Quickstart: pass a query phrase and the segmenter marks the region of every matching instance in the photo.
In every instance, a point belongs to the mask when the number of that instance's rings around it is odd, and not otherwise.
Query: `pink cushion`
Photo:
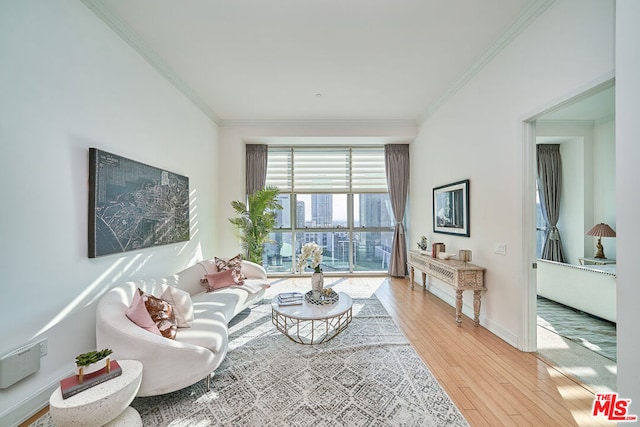
[[[238,284],[235,274],[235,270],[225,270],[220,272],[206,275],[207,283],[207,292]]]
[[[236,271],[237,281],[243,280],[247,278],[242,272],[242,258],[241,254],[239,254],[229,259],[223,258],[214,257],[216,266],[218,271],[231,270]]]
[[[162,336],[158,328],[146,308],[145,303],[138,290],[136,288],[132,303],[125,313],[128,318],[137,325],[146,330],[152,333]]]

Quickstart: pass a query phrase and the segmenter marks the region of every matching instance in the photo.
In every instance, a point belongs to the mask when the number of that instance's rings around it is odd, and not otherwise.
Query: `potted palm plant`
[[[275,227],[276,220],[275,211],[282,208],[277,199],[279,192],[278,188],[269,186],[263,189],[259,190],[248,196],[248,205],[240,201],[232,201],[231,205],[238,217],[228,219],[237,229],[237,234],[247,259],[254,262],[262,265],[263,261],[264,244],[268,241],[269,235]]]

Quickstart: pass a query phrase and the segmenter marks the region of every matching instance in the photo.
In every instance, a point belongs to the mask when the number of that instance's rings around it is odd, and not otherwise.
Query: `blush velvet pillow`
[[[236,274],[234,270],[225,270],[217,273],[209,274],[205,275],[206,282],[207,292],[209,292],[226,287],[239,284],[238,283],[236,278]]]
[[[143,299],[138,288],[134,294],[133,301],[125,313],[130,320],[140,327],[154,334],[162,336],[158,328],[147,310]]]

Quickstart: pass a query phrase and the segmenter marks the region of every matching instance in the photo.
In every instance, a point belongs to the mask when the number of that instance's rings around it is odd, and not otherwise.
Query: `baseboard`
[[[0,426],[17,427],[48,405],[50,396],[60,384],[58,379],[35,393],[28,398],[23,400],[7,410],[4,413],[0,414]]]
[[[479,321],[481,325],[495,335],[514,347],[518,349],[518,343],[517,336],[492,322],[486,317],[480,314]],[[438,287],[428,283],[425,289],[454,308],[455,306],[455,296]],[[463,304],[462,311],[464,315],[473,320],[474,317],[473,307]]]

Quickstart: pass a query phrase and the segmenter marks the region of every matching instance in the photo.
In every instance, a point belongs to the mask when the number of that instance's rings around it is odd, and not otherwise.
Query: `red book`
[[[98,371],[88,374],[83,375],[83,381],[81,384],[79,381],[78,375],[74,375],[66,378],[60,381],[60,385],[63,399],[70,397],[80,392],[97,385],[103,382],[121,375],[123,370],[116,360],[110,360],[110,372],[107,372],[106,366]]]

